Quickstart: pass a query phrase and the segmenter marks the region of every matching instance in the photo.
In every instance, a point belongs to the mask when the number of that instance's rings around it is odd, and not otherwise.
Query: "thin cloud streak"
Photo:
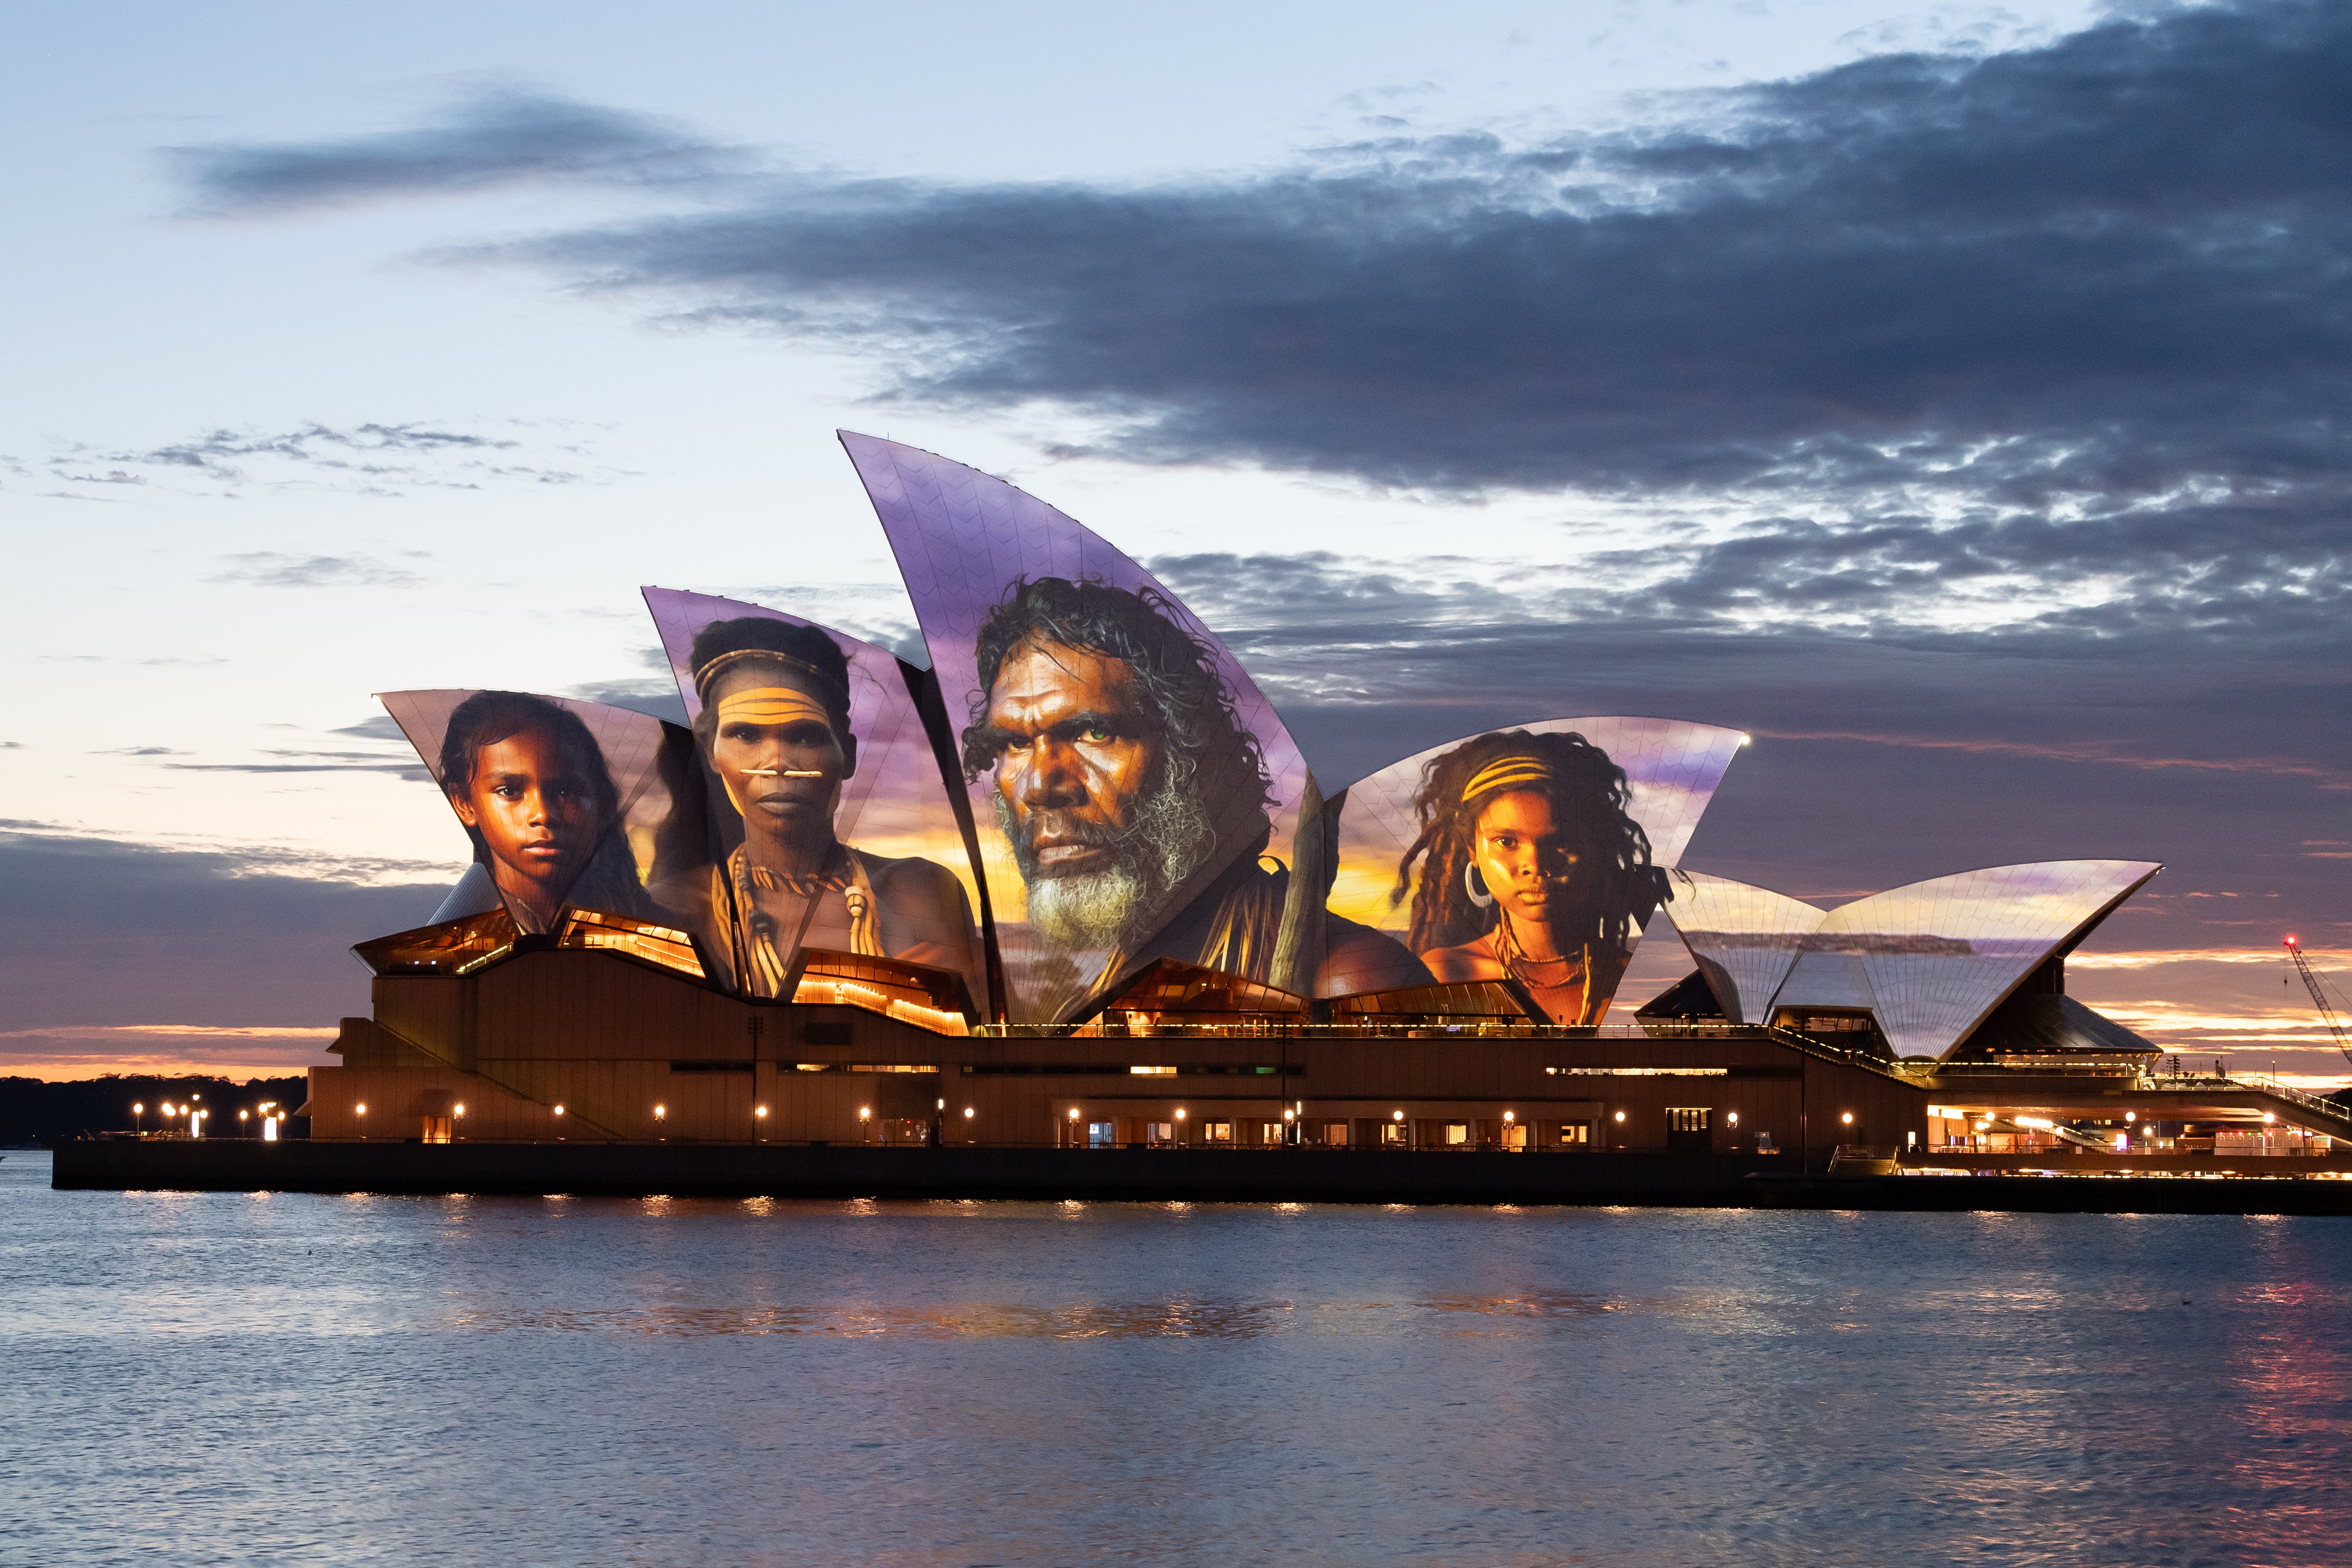
[[[2065,958],[2068,970],[2134,970],[2188,963],[2285,965],[2283,950],[2276,948],[2211,948],[2199,949],[2148,950],[2125,952],[2075,951]]]
[[[740,156],[667,121],[504,87],[454,104],[444,125],[298,146],[186,146],[165,153],[191,194],[186,216],[215,218],[269,216],[406,196],[452,194],[550,180],[666,185],[703,178],[737,164]]]
[[[383,587],[412,588],[425,584],[423,576],[364,554],[295,556],[275,552],[236,553],[224,558],[231,565],[210,580],[218,583],[239,583],[268,587],[313,588]]]
[[[63,443],[43,463],[47,476],[71,483],[234,499],[250,490],[327,489],[388,498],[401,498],[417,489],[479,491],[517,486],[554,487],[606,485],[629,476],[593,461],[588,445],[569,431],[545,432],[520,419],[497,422],[523,435],[493,434],[415,420],[334,426],[314,421],[274,428],[213,428],[194,437],[154,446],[98,449],[85,443]],[[66,493],[62,499],[117,500],[126,497]],[[0,458],[21,474],[30,471],[25,464]],[[97,464],[113,465],[101,473],[91,470]]]
[[[1783,740],[1853,742],[1885,746],[2017,755],[2072,763],[2120,765],[2142,770],[2188,769],[2221,773],[2244,773],[2311,779],[2323,790],[2352,790],[2352,771],[2321,767],[2294,759],[2276,757],[2200,758],[2132,754],[2111,742],[2091,742],[2043,744],[1988,738],[1953,738],[1835,731],[1792,731],[1759,729],[1751,731],[1760,737]]]

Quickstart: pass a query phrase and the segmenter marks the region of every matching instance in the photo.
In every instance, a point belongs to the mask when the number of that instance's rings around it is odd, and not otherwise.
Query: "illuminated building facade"
[[[1240,661],[1160,582],[1079,523],[1003,481],[909,447],[844,436],[907,582],[929,655],[922,663],[771,607],[658,588],[645,593],[690,721],[491,688],[385,695],[474,847],[474,863],[428,926],[360,945],[374,975],[374,1016],[349,1021],[306,1106],[313,1140],[783,1143],[1384,1151],[1697,1152],[1821,1165],[1839,1148],[1911,1152],[1949,1142],[1984,1110],[1945,1081],[1962,1071],[2107,1063],[2143,1080],[2154,1050],[2063,995],[2063,956],[2158,868],[2144,861],[2068,862],[1991,868],[1900,888],[1830,911],[1679,865],[1745,736],[1690,721],[1600,715],[1546,717],[1458,738],[1344,784],[1318,779]],[[1644,925],[1664,910],[1698,969],[1630,1022],[1607,1021]]]

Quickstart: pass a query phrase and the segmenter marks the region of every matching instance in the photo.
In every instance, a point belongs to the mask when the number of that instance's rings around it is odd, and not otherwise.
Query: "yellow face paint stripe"
[[[723,724],[741,722],[763,726],[777,726],[813,721],[832,728],[831,717],[822,704],[804,693],[787,688],[762,688],[727,693],[717,704],[719,721]]]

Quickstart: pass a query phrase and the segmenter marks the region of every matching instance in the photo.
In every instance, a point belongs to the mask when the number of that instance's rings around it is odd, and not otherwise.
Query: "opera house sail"
[[[1872,1028],[1900,1056],[1947,1058],[2036,971],[2049,971],[2052,987],[2066,953],[2161,868],[2150,861],[2054,861],[1985,868],[1910,884],[1822,910],[1769,890],[1697,873],[1686,876],[1685,896],[1667,910],[1729,1020],[1780,1024],[1809,1032]]]

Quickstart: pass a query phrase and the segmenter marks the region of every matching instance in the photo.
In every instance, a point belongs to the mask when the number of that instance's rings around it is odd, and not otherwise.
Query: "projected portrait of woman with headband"
[[[1413,891],[1408,944],[1441,982],[1512,979],[1559,1025],[1594,1024],[1605,1012],[1644,924],[1666,895],[1664,873],[1652,865],[1650,838],[1630,814],[1628,776],[1603,751],[1574,732],[1534,733],[1520,730],[1480,735],[1430,761],[1414,800],[1420,833],[1399,864],[1391,900]]]
[[[835,836],[835,816],[845,784],[859,768],[858,739],[852,731],[849,664],[839,645],[814,626],[748,616],[705,624],[692,638],[690,663],[698,708],[693,729],[703,758],[742,825],[742,843],[711,870],[710,910],[732,911],[730,942],[739,987],[755,996],[781,995],[795,952],[804,948],[899,959],[978,976],[983,969],[969,900],[953,873],[929,858],[882,857],[845,845]]]

